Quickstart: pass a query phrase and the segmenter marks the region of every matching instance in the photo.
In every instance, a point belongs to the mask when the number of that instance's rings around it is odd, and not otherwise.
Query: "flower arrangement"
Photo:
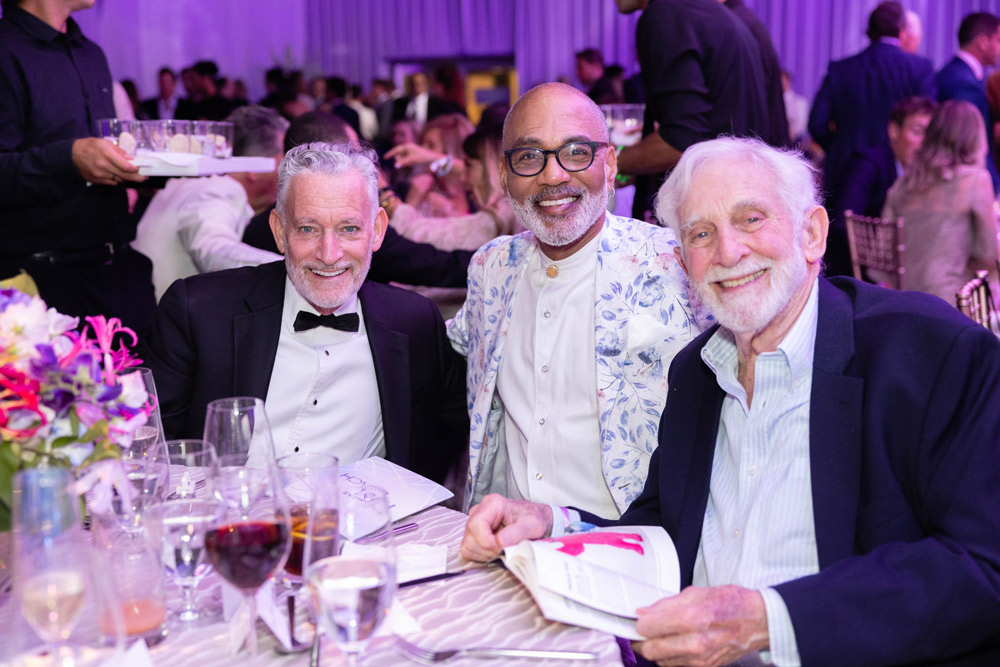
[[[127,484],[119,461],[122,449],[130,447],[134,431],[145,423],[154,406],[138,373],[122,373],[141,362],[128,349],[137,343],[137,336],[116,318],[88,317],[83,331],[76,331],[79,319],[60,314],[40,300],[13,289],[0,289],[0,530],[9,530],[13,474],[22,469],[39,466],[61,466],[76,469],[78,478],[77,492],[95,491],[91,497],[103,504],[110,499],[111,485]],[[117,337],[119,349],[112,348]]]

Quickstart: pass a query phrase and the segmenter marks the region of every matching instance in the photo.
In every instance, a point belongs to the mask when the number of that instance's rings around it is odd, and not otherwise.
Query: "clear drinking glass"
[[[283,567],[291,546],[291,523],[287,502],[279,482],[274,462],[266,462],[260,467],[245,466],[242,454],[220,455],[213,486],[216,494],[226,505],[226,513],[205,535],[206,553],[215,570],[227,581],[241,591],[249,612],[249,630],[245,646],[252,655],[257,653],[255,594],[262,584]]]
[[[217,465],[216,450],[212,444],[202,439],[167,440],[165,447],[170,467],[169,484],[166,499],[204,497],[212,495],[213,490],[206,488],[213,476],[212,472]]]
[[[165,440],[164,429],[162,422],[156,386],[151,369],[143,367],[135,367],[122,372],[119,376],[119,382],[124,381],[127,385],[134,377],[136,384],[140,383],[147,395],[147,406],[150,410],[145,427],[140,427],[145,437],[149,436],[149,428],[156,428],[157,438],[161,441]]]
[[[155,523],[151,518],[154,513],[151,509],[139,526],[124,526],[113,514],[100,514],[92,517],[93,542],[107,573],[108,580],[114,588],[119,609],[123,618],[126,637],[130,642],[141,638],[150,646],[158,644],[167,636],[166,618],[167,612],[164,577],[159,558],[159,532]],[[106,634],[111,632],[111,609],[102,609],[99,615],[99,621]]]
[[[644,120],[645,104],[607,104],[600,107],[604,113],[610,134],[610,143],[615,146],[628,146],[636,144],[641,139]]]
[[[331,523],[334,531],[337,527],[337,490],[338,458],[332,455],[315,453],[295,453],[281,458],[277,461],[280,483],[289,502],[292,525],[292,548],[285,566],[286,576],[283,581],[288,588],[297,589],[302,583],[303,556],[307,530],[312,512],[314,498],[321,493],[329,495],[317,510],[325,522]]]
[[[144,426],[137,429],[131,447],[122,451],[122,463],[127,478],[131,484],[128,497],[124,497],[116,493],[112,502],[112,509],[117,519],[122,526],[136,530],[140,528],[146,508],[165,499],[169,485],[169,462],[164,441],[160,440],[155,427]]]
[[[242,464],[251,463],[256,467],[262,467],[266,464],[275,465],[275,452],[268,417],[261,399],[249,397],[233,397],[212,401],[207,405],[203,439],[213,444],[219,456],[239,455],[243,457]]]
[[[341,496],[338,501],[339,534],[347,540],[338,556],[328,536],[327,527],[320,521],[312,520],[307,531],[305,576],[313,611],[323,632],[333,638],[351,665],[359,665],[359,656],[388,613],[396,589],[396,564],[388,497],[385,491],[370,485],[349,496]],[[319,504],[314,501],[314,512]]]
[[[216,144],[215,149],[215,157],[224,159],[232,157],[233,149],[234,127],[233,123],[228,121],[218,121],[214,123],[213,131]]]
[[[213,494],[202,498],[182,497],[167,500],[151,509],[146,523],[148,528],[159,533],[160,561],[169,577],[181,590],[183,599],[181,608],[171,613],[170,617],[173,624],[184,629],[206,625],[219,620],[219,609],[208,611],[198,607],[194,597],[198,585],[213,569],[204,552],[206,535],[210,529],[218,525],[225,513],[225,507]]]
[[[36,468],[17,473],[13,479],[13,504],[12,513],[14,556],[14,595],[19,604],[21,617],[45,644],[42,648],[32,646],[31,639],[14,626],[0,653],[4,664],[94,664],[109,657],[104,641],[121,651],[124,627],[120,609],[109,615],[106,631],[103,638],[94,622],[99,596],[106,605],[110,594],[107,578],[96,576],[88,537],[81,520],[80,499],[71,488],[75,478],[69,470],[61,468]]]

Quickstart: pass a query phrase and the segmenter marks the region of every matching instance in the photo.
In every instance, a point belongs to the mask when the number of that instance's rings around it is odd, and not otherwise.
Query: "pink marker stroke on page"
[[[642,538],[641,534],[609,532],[587,532],[555,538],[550,538],[544,541],[557,542],[563,545],[556,550],[568,555],[577,556],[582,554],[587,544],[601,545],[630,550],[643,556]]]

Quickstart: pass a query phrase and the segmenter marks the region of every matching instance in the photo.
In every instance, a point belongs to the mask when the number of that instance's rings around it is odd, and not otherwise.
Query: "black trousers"
[[[58,263],[18,258],[0,258],[0,278],[7,278],[18,274],[23,268],[37,284],[41,298],[51,307],[66,315],[80,317],[83,326],[85,316],[100,315],[119,318],[124,325],[138,332],[148,324],[155,310],[156,302],[151,278],[152,266],[149,258],[123,245],[109,263]]]

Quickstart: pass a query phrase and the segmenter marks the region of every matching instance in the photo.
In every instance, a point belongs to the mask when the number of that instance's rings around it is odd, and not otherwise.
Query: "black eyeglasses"
[[[537,175],[545,169],[549,155],[554,155],[559,165],[567,172],[579,172],[587,169],[593,164],[597,148],[609,146],[607,142],[588,141],[567,143],[555,149],[548,150],[534,147],[520,147],[504,151],[508,165],[515,174],[524,177],[529,177]]]

